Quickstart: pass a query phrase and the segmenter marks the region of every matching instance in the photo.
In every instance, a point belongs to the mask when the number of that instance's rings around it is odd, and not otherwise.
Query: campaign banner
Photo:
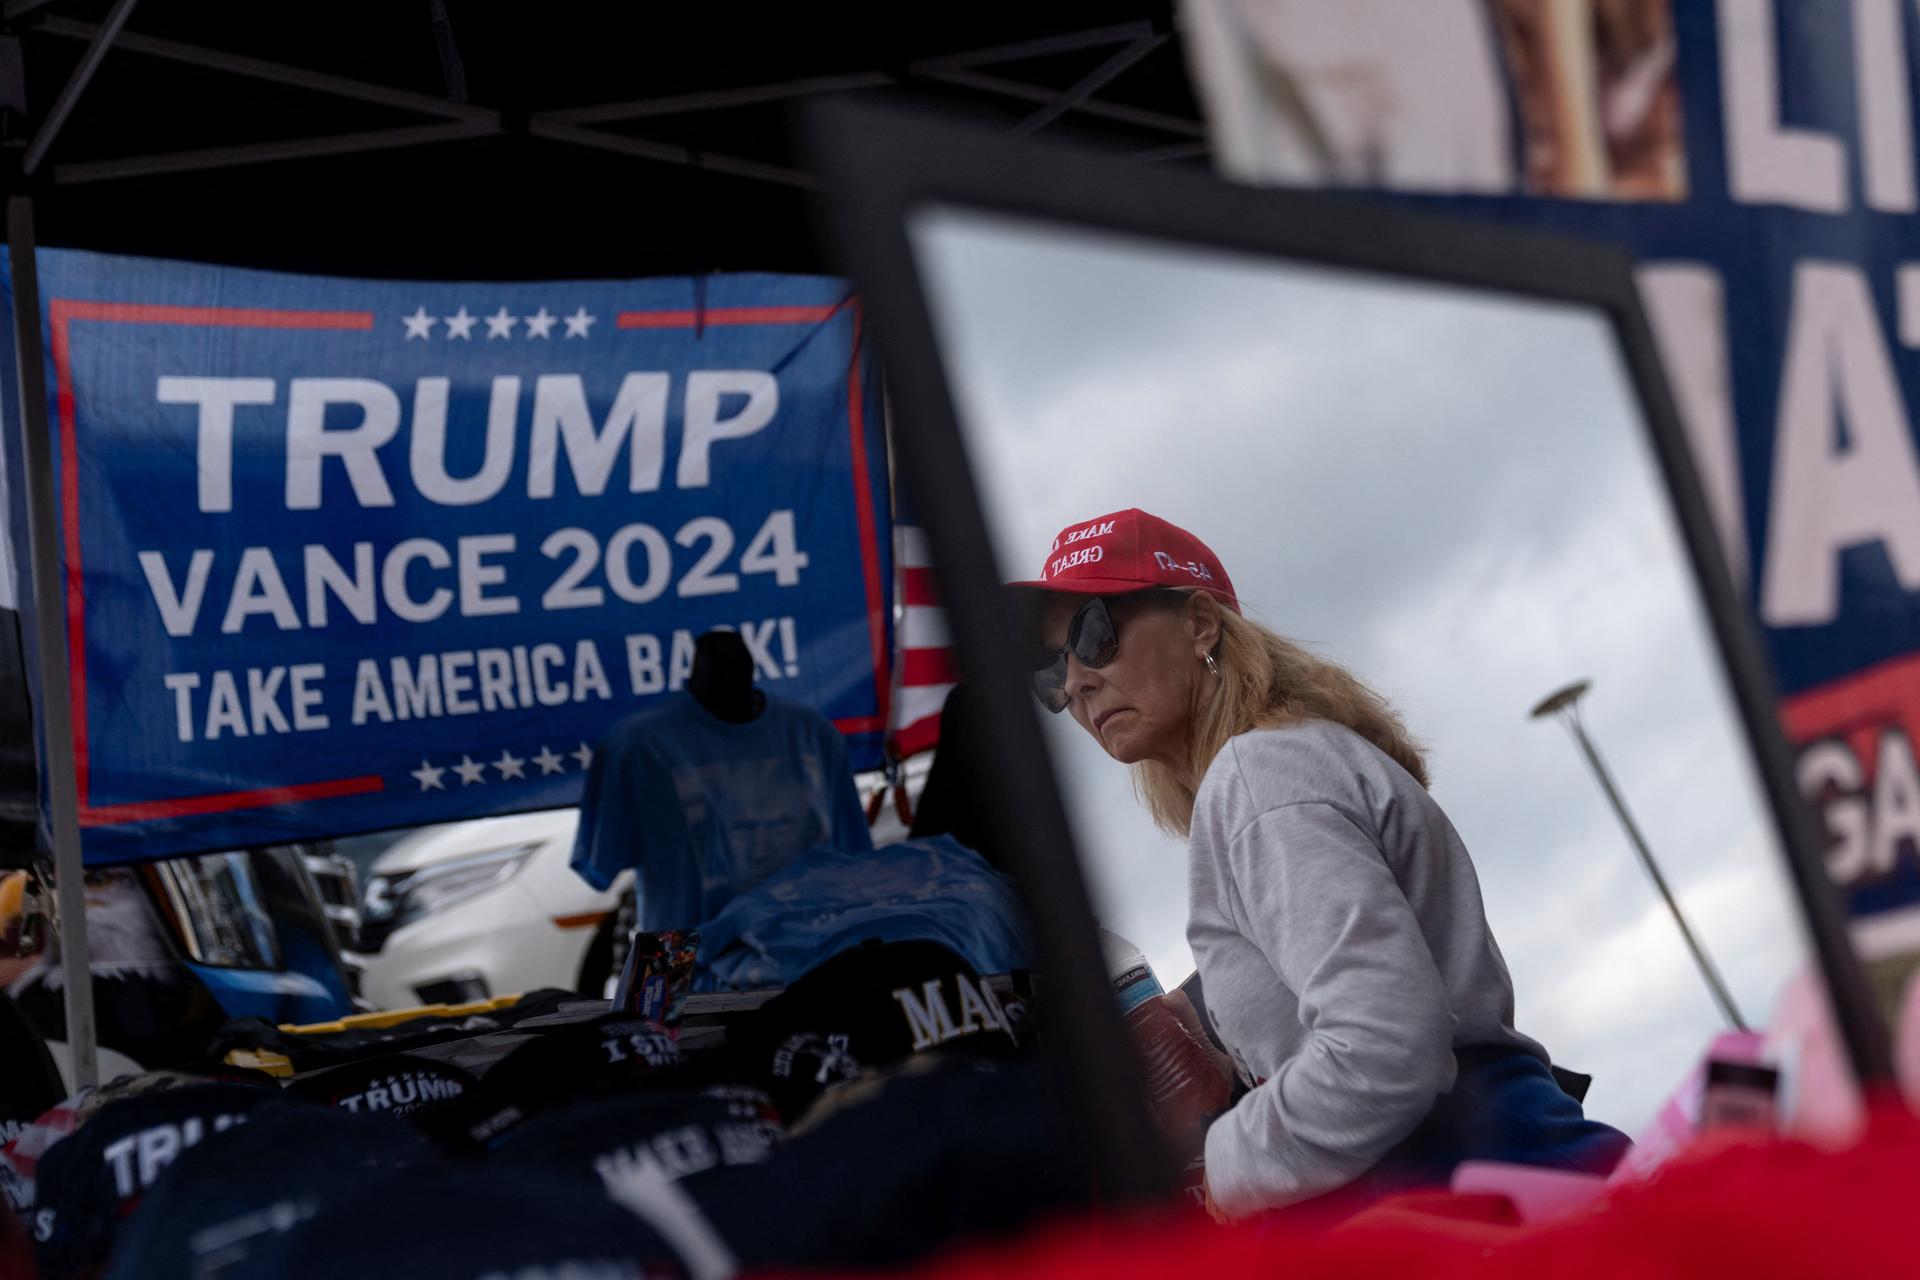
[[[1920,779],[1912,744],[1920,723],[1920,471],[1913,425],[1920,394],[1920,228],[1915,135],[1920,9],[1890,0],[1182,0],[1187,32],[1221,167],[1249,181],[1385,190],[1414,205],[1616,242],[1639,257],[1641,287],[1734,575],[1746,590],[1772,660],[1805,794],[1826,815],[1830,871],[1846,893],[1862,949],[1890,990],[1920,952]]]
[[[847,734],[855,768],[878,766],[889,698],[893,572],[884,430],[859,306],[840,279],[756,275],[621,281],[426,283],[308,277],[43,249],[38,266],[83,849],[94,864],[406,826],[574,803],[596,746],[611,723],[685,684],[697,636],[724,627],[743,637],[766,692],[815,707]],[[27,546],[22,501],[10,502],[14,544]],[[9,474],[20,475],[17,423],[8,424]]]

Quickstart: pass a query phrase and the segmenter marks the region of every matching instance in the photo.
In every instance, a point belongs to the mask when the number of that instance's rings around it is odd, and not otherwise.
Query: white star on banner
[[[564,757],[554,753],[544,743],[539,753],[532,758],[533,762],[540,766],[542,776],[556,774],[564,772]]]
[[[487,336],[489,340],[497,338],[510,338],[512,329],[518,322],[518,318],[509,313],[503,304],[498,311],[491,316],[485,317],[485,321],[488,331]]]
[[[421,790],[444,789],[442,778],[446,771],[445,767],[433,767],[428,760],[423,759],[420,769],[410,772],[419,782]]]
[[[588,335],[588,330],[597,318],[587,313],[583,305],[572,315],[564,318],[566,329],[565,336],[569,338],[578,337],[585,339]]]
[[[518,778],[524,778],[524,769],[525,759],[513,756],[509,749],[503,749],[503,755],[493,764],[501,776],[502,780]]]
[[[418,308],[414,314],[401,317],[406,328],[406,341],[416,338],[425,339],[429,337],[431,329],[438,319],[427,314],[423,306]]]
[[[567,753],[578,761],[582,770],[588,769],[593,759],[594,751],[583,741],[577,749]]]
[[[463,305],[454,315],[445,318],[448,328],[448,340],[456,338],[470,340],[472,327],[479,321],[479,317],[472,316]]]
[[[527,335],[529,339],[537,338],[542,339],[550,339],[550,330],[559,318],[550,314],[543,305],[534,315],[526,317]]]
[[[463,754],[461,762],[451,768],[460,776],[463,786],[484,782],[485,765],[472,761],[470,757]]]

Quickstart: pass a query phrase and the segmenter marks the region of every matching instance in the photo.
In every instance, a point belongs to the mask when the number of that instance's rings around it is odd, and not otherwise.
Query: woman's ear
[[[1214,652],[1221,638],[1222,622],[1219,603],[1205,591],[1193,591],[1188,594],[1184,608],[1185,624],[1194,643],[1196,660]]]

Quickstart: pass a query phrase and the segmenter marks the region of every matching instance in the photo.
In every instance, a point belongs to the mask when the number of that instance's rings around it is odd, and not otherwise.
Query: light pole
[[[1540,719],[1558,716],[1568,728],[1585,757],[1656,889],[1661,895],[1714,998],[1733,1027],[1743,1032],[1748,1029],[1727,987],[1694,934],[1581,721],[1577,702],[1590,689],[1591,681],[1579,680],[1549,695],[1531,710],[1531,718]]]

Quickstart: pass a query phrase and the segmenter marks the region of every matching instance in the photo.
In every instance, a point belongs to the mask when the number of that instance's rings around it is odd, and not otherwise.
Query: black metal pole
[[[19,418],[28,521],[36,661],[41,695],[38,712],[42,752],[37,763],[47,787],[65,1001],[66,1027],[74,1089],[97,1083],[97,1046],[76,785],[73,713],[67,664],[68,642],[63,605],[39,298],[32,198],[15,195],[8,200],[8,249],[12,279]]]
[[[1683,939],[1716,1001],[1732,1026],[1741,1031],[1749,1030],[1730,992],[1690,927],[1678,903],[1602,760],[1573,710],[1569,708],[1565,721],[1586,758],[1644,867],[1669,910]]]

